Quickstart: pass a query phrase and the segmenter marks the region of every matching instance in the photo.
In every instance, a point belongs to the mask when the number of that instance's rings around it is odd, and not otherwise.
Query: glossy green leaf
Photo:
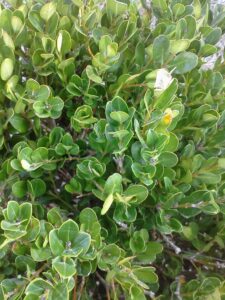
[[[58,35],[57,40],[57,49],[60,54],[65,55],[66,53],[70,51],[71,47],[72,44],[70,35],[67,31],[63,30],[61,30]]]
[[[158,64],[161,66],[165,63],[168,58],[169,54],[170,41],[169,40],[167,36],[161,35],[156,38],[153,43],[153,57],[154,63]]]
[[[29,128],[29,121],[26,119],[18,115],[14,115],[11,119],[10,117],[10,123],[18,132],[23,133],[27,132]]]
[[[48,289],[51,289],[52,287],[52,286],[49,282],[44,280],[41,278],[37,278],[30,282],[26,289],[26,294],[30,294],[40,296]]]
[[[124,193],[125,197],[127,197],[127,202],[130,203],[135,203],[139,204],[144,201],[147,197],[148,195],[148,191],[146,187],[141,185],[130,185]]]
[[[172,167],[176,165],[178,161],[178,159],[176,155],[174,153],[170,152],[164,152],[158,157],[159,161],[163,166],[168,167]]]
[[[53,264],[52,265],[53,267],[61,277],[66,278],[68,278],[72,276],[76,273],[76,270],[74,261],[70,258],[66,258],[62,260],[58,257],[53,260]]]
[[[59,236],[64,242],[68,242],[74,239],[77,235],[79,231],[78,225],[72,220],[67,220],[67,221],[63,223],[59,229],[59,233],[58,231]]]
[[[170,43],[170,50],[172,54],[177,54],[177,53],[185,51],[189,46],[190,44],[190,40],[186,39],[181,39],[183,40],[171,40]]]
[[[126,13],[127,7],[128,7],[126,3],[120,1],[114,0],[107,0],[106,3],[107,7],[107,11],[109,14],[116,15],[116,16],[124,13],[125,11]]]
[[[176,79],[174,79],[167,89],[156,99],[155,106],[157,108],[162,109],[168,106],[173,100],[177,91],[178,87],[178,83]]]
[[[102,260],[107,264],[113,264],[117,262],[120,258],[121,252],[119,247],[114,244],[111,244],[104,247],[101,253],[101,260]]]
[[[154,271],[154,268],[152,267],[142,267],[134,269],[133,273],[138,277],[138,279],[144,282],[149,283],[153,283],[157,282],[157,276]]]
[[[175,57],[175,58],[171,63],[171,68],[174,68],[174,72],[177,74],[184,74],[191,71],[192,70],[197,66],[198,62],[198,58],[196,54],[189,52],[182,52]]]
[[[27,186],[26,181],[18,181],[14,183],[12,187],[12,191],[15,196],[19,198],[21,198],[25,196],[27,192]]]
[[[86,71],[88,78],[94,82],[99,83],[99,84],[103,83],[102,79],[97,73],[95,69],[90,65],[89,64],[86,68]]]

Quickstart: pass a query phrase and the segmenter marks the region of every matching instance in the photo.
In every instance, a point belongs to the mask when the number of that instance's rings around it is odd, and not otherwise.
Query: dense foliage
[[[12,0],[3,2],[0,8],[0,183],[1,200],[0,221],[0,300],[38,300],[117,299],[136,300],[153,299],[216,300],[225,299],[225,217],[225,121],[224,80],[225,66],[218,43],[225,29],[225,6],[217,5],[212,12],[208,0],[152,0],[150,7],[146,1],[118,0]],[[213,69],[205,69],[206,58],[219,53]]]

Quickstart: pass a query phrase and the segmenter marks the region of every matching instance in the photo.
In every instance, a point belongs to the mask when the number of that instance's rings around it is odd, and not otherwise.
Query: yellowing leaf
[[[103,205],[103,207],[101,211],[101,215],[107,214],[106,213],[109,209],[111,206],[113,202],[113,194],[110,194],[106,199]]]
[[[187,39],[182,39],[180,40],[171,40],[170,43],[170,51],[172,54],[176,54],[180,52],[185,51],[189,46],[191,41]]]
[[[197,19],[199,19],[201,16],[201,4],[199,0],[194,0],[193,2],[194,10],[194,14]]]
[[[5,59],[4,59],[1,65],[0,71],[1,79],[5,81],[9,79],[11,76],[13,72],[13,68],[14,68],[12,59],[8,58],[7,58]]]
[[[9,34],[5,31],[3,30],[2,32],[3,40],[6,46],[8,46],[8,47],[13,49],[14,50],[15,48],[13,40]]]
[[[18,17],[17,16],[13,16],[11,21],[12,23],[12,27],[14,32],[17,33],[20,31],[23,25],[23,24],[22,20]]]
[[[52,2],[50,2],[46,4],[41,8],[40,13],[41,18],[45,20],[46,21],[48,21],[52,16],[55,12],[56,11],[56,7],[54,3]]]

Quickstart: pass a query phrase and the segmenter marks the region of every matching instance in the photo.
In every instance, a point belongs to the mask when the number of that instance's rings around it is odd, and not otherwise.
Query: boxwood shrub
[[[126,300],[162,299],[192,300],[225,299],[224,273],[225,269],[225,105],[224,62],[219,43],[225,28],[225,5],[217,5],[212,9],[208,0],[152,0],[150,5],[146,0],[50,0],[3,0],[0,9],[0,162],[0,300],[87,300],[91,299]],[[216,61],[207,68],[207,61],[214,56]]]

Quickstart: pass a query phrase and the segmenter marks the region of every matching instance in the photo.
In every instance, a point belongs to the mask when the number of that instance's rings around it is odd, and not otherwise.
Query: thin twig
[[[80,300],[83,293],[83,291],[85,284],[85,277],[82,277],[82,279],[79,291],[79,296],[78,300]]]
[[[162,234],[162,237],[165,242],[174,250],[176,254],[178,254],[182,251],[181,248],[180,248],[173,243],[168,237]]]
[[[46,267],[48,264],[47,262],[41,266],[38,270],[34,272],[30,279],[30,281],[31,281],[39,276]]]
[[[63,175],[63,176],[69,180],[73,177],[65,171],[60,169],[59,170],[58,169],[59,173]]]
[[[177,284],[176,291],[174,293],[176,296],[178,300],[182,300],[182,298],[180,292],[181,288],[181,284],[182,280],[181,282],[180,277],[178,277],[177,280]]]
[[[83,194],[81,194],[77,195],[76,198],[77,199],[78,199],[88,196],[93,195],[93,193],[91,192]]]
[[[50,195],[61,202],[62,204],[63,202],[63,206],[64,205],[71,211],[73,211],[74,207],[73,209],[73,206],[68,203],[57,194],[55,194],[50,191],[49,194]]]
[[[207,256],[202,256],[202,258],[198,259],[194,257],[196,256],[191,256],[191,257],[184,253],[182,256],[168,250],[166,250],[166,252],[173,256],[180,257],[182,259],[184,259],[190,261],[191,263],[195,262],[204,266],[205,265],[213,268],[222,269],[225,267],[225,261],[218,261],[219,259],[216,261],[215,262],[203,260],[206,259],[214,259]]]
[[[97,271],[96,274],[101,283],[105,286],[106,292],[107,300],[110,300],[109,285],[108,284]]]

